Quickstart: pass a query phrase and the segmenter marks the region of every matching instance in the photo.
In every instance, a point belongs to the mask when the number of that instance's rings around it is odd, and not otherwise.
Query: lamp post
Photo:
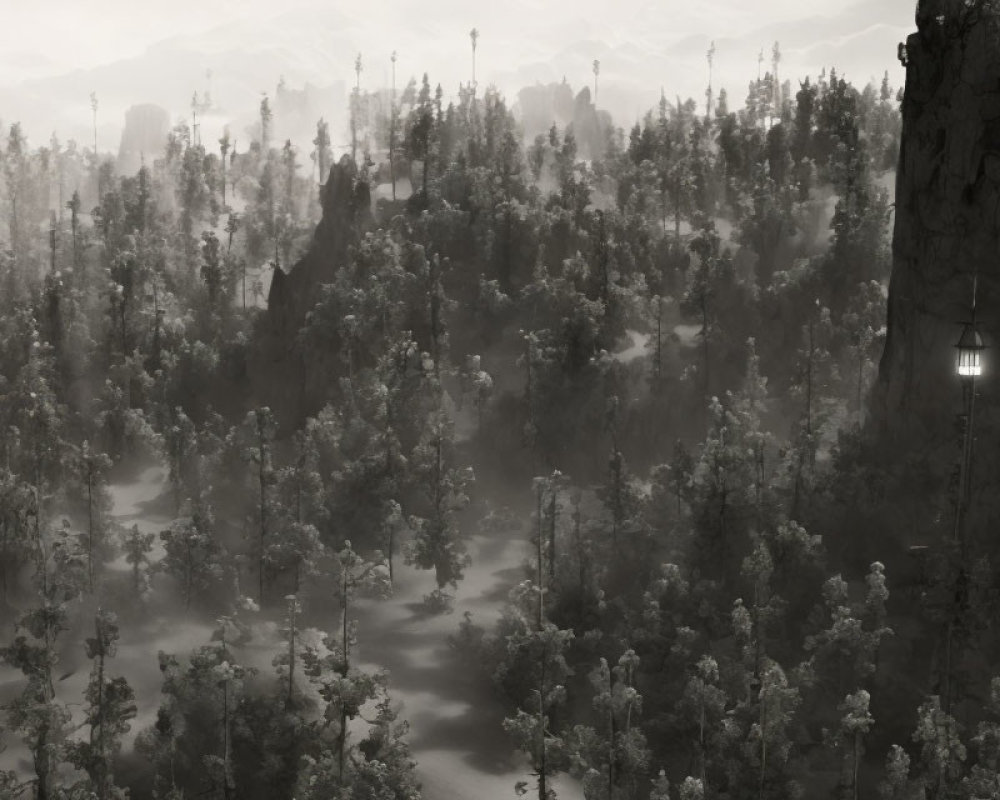
[[[976,324],[976,310],[977,276],[974,274],[971,321],[964,323],[962,334],[956,344],[957,354],[956,371],[963,384],[963,397],[965,409],[965,418],[962,460],[960,469],[959,490],[953,536],[957,544],[964,547],[963,524],[968,504],[970,492],[974,438],[973,431],[976,393],[976,379],[982,375],[984,342]]]
[[[957,572],[954,595],[955,604],[946,628],[944,661],[943,710],[950,715],[952,704],[952,666],[954,655],[956,629],[961,629],[965,603],[966,561],[966,540],[964,525],[969,503],[973,461],[976,379],[982,375],[984,342],[977,328],[976,315],[977,274],[974,273],[970,321],[964,323],[962,333],[955,346],[957,350],[956,371],[963,385],[963,396],[965,411],[962,459],[960,467],[958,493],[953,534],[953,544],[957,561]]]

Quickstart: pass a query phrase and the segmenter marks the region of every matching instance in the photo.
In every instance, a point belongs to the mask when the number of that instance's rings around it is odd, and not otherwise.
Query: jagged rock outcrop
[[[906,66],[902,140],[897,178],[893,263],[888,306],[888,335],[873,399],[874,418],[892,438],[920,447],[954,438],[954,415],[961,410],[961,388],[955,376],[955,344],[961,332],[960,322],[969,319],[974,272],[978,274],[978,317],[989,345],[1000,343],[996,308],[1000,270],[1000,6],[993,0],[921,0],[916,11],[917,32],[911,35],[898,53]],[[990,402],[1000,370],[1000,350],[987,351],[986,372],[978,384],[980,401]]]
[[[142,104],[130,107],[125,115],[125,124],[121,138],[117,162],[117,171],[123,175],[134,175],[140,168],[143,158],[150,167],[154,160],[164,155],[169,129],[169,116],[166,110],[155,104]]]
[[[337,272],[347,261],[350,246],[372,223],[370,189],[367,183],[359,179],[356,167],[347,155],[331,168],[329,178],[321,189],[322,216],[307,254],[286,273],[280,266],[276,268],[268,295],[268,307],[257,328],[248,369],[256,397],[274,410],[285,425],[294,424],[320,409],[329,396],[328,376],[333,372],[330,361],[335,357],[333,353],[304,352],[300,335],[308,314],[320,299],[322,286],[333,282]]]
[[[517,100],[526,142],[532,142],[537,135],[547,135],[553,123],[562,131],[573,120],[574,104],[573,90],[563,77],[562,83],[553,82],[546,85],[537,82],[534,86],[524,87],[518,92]]]

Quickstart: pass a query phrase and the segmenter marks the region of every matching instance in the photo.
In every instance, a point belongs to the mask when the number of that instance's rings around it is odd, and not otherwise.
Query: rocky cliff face
[[[287,272],[277,267],[270,287],[267,311],[257,328],[248,369],[255,395],[276,412],[283,423],[293,424],[318,411],[327,400],[331,388],[324,383],[332,371],[329,361],[335,356],[331,353],[304,353],[299,335],[308,314],[320,298],[322,286],[333,282],[336,272],[347,260],[349,247],[371,223],[369,185],[358,179],[356,167],[349,157],[345,156],[333,168],[321,191],[322,216],[307,254]]]
[[[125,116],[125,126],[123,130],[119,150],[117,168],[120,174],[132,176],[139,171],[143,157],[150,167],[154,160],[163,156],[169,130],[169,116],[166,110],[154,104],[142,104],[130,107]]]
[[[1000,283],[1000,26],[1000,11],[995,0],[921,0],[916,13],[917,30],[899,50],[907,71],[903,109],[903,130],[897,182],[893,261],[888,310],[888,335],[873,400],[875,417],[892,436],[930,444],[954,435],[954,418],[961,408],[961,388],[955,374],[955,344],[961,332],[960,322],[969,319],[974,272],[978,274],[977,318],[990,345],[979,396],[988,402],[1000,373],[1000,316],[996,309]]]

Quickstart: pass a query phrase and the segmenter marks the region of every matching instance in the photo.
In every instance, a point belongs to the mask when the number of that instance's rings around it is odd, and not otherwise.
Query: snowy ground
[[[646,355],[648,344],[650,339],[650,335],[631,330],[625,331],[630,340],[630,344],[624,349],[613,354],[613,358],[622,363],[628,363],[636,359]]]
[[[629,338],[630,342],[627,347],[613,354],[614,359],[623,363],[628,363],[649,353],[651,335],[627,329],[626,334]],[[683,347],[692,347],[697,345],[699,335],[701,331],[701,325],[678,324],[672,329]]]
[[[211,629],[208,625],[191,620],[179,626],[175,618],[155,613],[140,626],[123,621],[117,655],[111,663],[111,669],[126,678],[135,691],[140,712],[125,740],[128,745],[137,733],[154,722],[159,701],[161,676],[156,656],[159,650],[183,655],[209,640]],[[158,467],[142,472],[136,481],[111,486],[112,514],[118,522],[129,527],[136,523],[142,531],[157,533],[165,528],[168,519],[144,512],[144,507],[162,493],[165,482],[165,471]],[[57,677],[56,690],[58,699],[68,705],[75,724],[83,720],[83,699],[89,678],[90,663],[84,658],[82,643],[65,641],[55,673]],[[16,769],[26,777],[33,774],[29,755],[14,733],[6,733],[3,742],[8,747],[0,756],[0,769]],[[6,702],[22,689],[23,683],[20,673],[0,666],[0,702]],[[121,571],[129,568],[122,558],[110,566]],[[2,631],[3,642],[9,640],[13,624]],[[154,558],[163,553],[158,549],[152,554]]]
[[[387,601],[358,601],[356,617],[359,625],[358,663],[365,668],[384,668],[390,673],[390,693],[411,727],[409,739],[426,800],[505,800],[514,797],[514,782],[524,779],[534,786],[529,765],[513,751],[501,725],[504,714],[487,677],[466,667],[447,644],[466,610],[472,613],[477,624],[489,626],[498,616],[511,586],[522,577],[521,563],[527,553],[524,540],[510,533],[472,537],[468,547],[473,563],[459,587],[453,614],[428,615],[420,600],[434,588],[432,574],[395,564],[395,594]],[[154,722],[160,699],[160,675],[156,653],[160,650],[183,657],[210,640],[212,625],[192,618],[180,624],[175,614],[155,613],[140,625],[123,623],[118,653],[110,668],[126,677],[135,691],[140,712],[126,741],[126,751],[135,735]],[[143,471],[134,482],[112,485],[113,516],[124,526],[138,525],[140,530],[158,533],[170,520],[149,510],[165,489],[166,474],[162,467]],[[59,667],[58,697],[71,705],[75,717],[82,716],[82,700],[89,674],[89,663],[79,654],[68,653]],[[271,659],[278,645],[274,622],[254,624],[254,638],[244,650],[245,660],[265,674],[272,672]],[[0,753],[0,769],[16,769],[27,777],[32,773],[29,757],[14,733],[5,735],[6,751]],[[10,698],[22,687],[21,674],[0,667],[0,702]],[[554,782],[561,800],[580,800],[583,794],[577,782],[563,778]],[[120,570],[128,567],[121,558],[113,567]],[[4,641],[12,630],[4,629]]]
[[[493,537],[477,536],[470,539],[469,550],[474,562],[458,588],[454,614],[430,615],[424,609],[420,599],[435,587],[431,574],[404,567],[395,570],[395,596],[387,602],[364,601],[359,608],[359,654],[365,667],[383,667],[390,671],[390,692],[411,726],[410,740],[426,800],[504,800],[514,797],[514,782],[527,779],[533,787],[529,766],[511,750],[510,741],[502,729],[503,710],[484,675],[468,669],[447,645],[465,611],[472,612],[475,623],[489,627],[496,620],[511,586],[522,578],[521,563],[525,555],[525,542],[515,534],[499,534]],[[573,781],[555,781],[559,797],[568,800],[583,798],[580,787]]]

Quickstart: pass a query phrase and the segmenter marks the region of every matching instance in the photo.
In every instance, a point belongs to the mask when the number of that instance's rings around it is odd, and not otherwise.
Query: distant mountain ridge
[[[244,16],[200,32],[167,36],[138,55],[0,88],[5,123],[19,119],[35,144],[47,139],[54,129],[62,139],[92,140],[90,92],[97,91],[99,147],[110,153],[117,148],[126,108],[152,102],[169,110],[172,122],[189,115],[192,94],[209,90],[221,110],[215,126],[230,122],[237,137],[254,121],[262,92],[272,93],[282,75],[291,89],[310,83],[327,94],[329,107],[315,109],[330,121],[334,140],[346,139],[346,96],[354,82],[354,57],[360,50],[363,58],[362,86],[370,90],[390,83],[389,53],[398,50],[397,87],[427,71],[433,84],[440,82],[447,98],[472,77],[467,19],[484,16],[477,58],[479,85],[496,84],[512,103],[521,87],[565,79],[577,90],[593,83],[592,62],[600,60],[598,105],[611,113],[618,125],[627,126],[658,101],[662,86],[668,98],[692,97],[701,104],[708,81],[707,48],[715,40],[714,89],[725,86],[735,101],[742,102],[748,81],[757,76],[758,53],[763,51],[763,70],[770,69],[772,43],[782,43],[781,77],[794,80],[832,66],[859,85],[888,71],[894,85],[902,84],[902,69],[896,60],[896,46],[913,29],[913,0],[851,3],[828,14],[766,22],[767,6],[751,18],[762,24],[726,34],[727,19],[695,31],[697,20],[671,19],[673,12],[650,3],[619,26],[601,27],[594,18],[541,19],[536,2],[511,0],[503,5],[507,17],[525,20],[524,30],[499,30],[497,12],[437,0],[442,12],[421,14],[405,5],[391,13],[377,9],[344,11],[327,7],[315,12],[291,11],[270,15]]]

